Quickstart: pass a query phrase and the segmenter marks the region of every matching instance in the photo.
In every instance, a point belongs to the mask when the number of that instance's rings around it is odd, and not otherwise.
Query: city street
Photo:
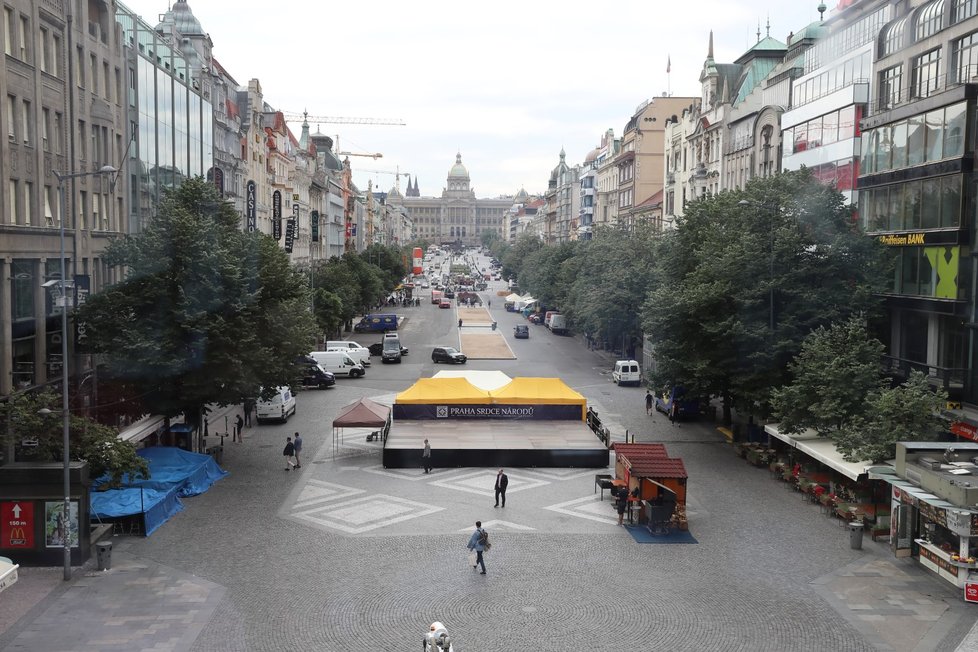
[[[205,494],[185,500],[185,509],[148,538],[115,538],[113,570],[104,573],[79,571],[69,587],[28,568],[24,581],[3,594],[3,604],[33,589],[38,595],[16,622],[6,622],[0,603],[0,650],[417,650],[429,622],[445,622],[458,652],[521,650],[964,650],[976,608],[911,560],[894,560],[886,544],[866,540],[863,550],[850,550],[848,531],[769,475],[739,459],[710,422],[685,423],[675,428],[663,415],[645,416],[644,388],[619,388],[611,382],[612,357],[586,349],[581,337],[555,337],[544,326],[530,325],[530,339],[513,340],[513,326],[527,321],[503,310],[501,281],[482,294],[517,360],[470,360],[463,368],[434,365],[430,358],[432,345],[460,346],[455,310],[437,309],[423,297],[421,307],[399,308],[401,342],[411,350],[401,364],[384,365],[376,356],[364,379],[339,379],[333,390],[300,392],[297,413],[286,423],[246,428],[243,443],[225,445],[224,467],[231,473]],[[511,376],[557,376],[584,395],[616,437],[665,443],[671,456],[683,458],[688,474],[689,526],[697,545],[642,545],[619,526],[610,500],[594,492],[594,469],[507,469],[511,482],[505,508],[493,509],[493,468],[384,470],[378,442],[367,442],[363,432],[346,433],[342,446],[334,452],[331,423],[340,408],[364,396],[389,404],[396,393],[444,368],[497,369]],[[480,518],[492,536],[485,577],[468,566],[465,543]],[[305,439],[301,470],[286,472],[281,453],[286,437],[297,430]],[[366,346],[381,336],[348,336]]]

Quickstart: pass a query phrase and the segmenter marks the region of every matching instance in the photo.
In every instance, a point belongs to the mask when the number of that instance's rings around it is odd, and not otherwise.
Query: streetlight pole
[[[60,224],[60,267],[62,298],[61,322],[62,373],[63,486],[64,498],[62,518],[63,524],[64,581],[68,581],[72,578],[71,559],[70,471],[70,444],[69,435],[70,429],[68,355],[68,333],[65,240],[66,206],[64,181],[89,176],[113,175],[117,172],[116,168],[106,165],[97,171],[89,172],[71,172],[65,173],[53,172],[58,181],[61,219]]]

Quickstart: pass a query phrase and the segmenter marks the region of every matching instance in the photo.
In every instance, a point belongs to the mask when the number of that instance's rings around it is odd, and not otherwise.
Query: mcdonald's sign
[[[32,501],[5,501],[0,503],[0,549],[7,549],[34,548],[34,506]]]

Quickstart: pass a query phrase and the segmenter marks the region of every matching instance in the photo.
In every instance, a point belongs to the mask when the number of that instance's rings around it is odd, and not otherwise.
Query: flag
[[[671,55],[667,55],[667,67],[666,71],[668,75],[671,71]]]

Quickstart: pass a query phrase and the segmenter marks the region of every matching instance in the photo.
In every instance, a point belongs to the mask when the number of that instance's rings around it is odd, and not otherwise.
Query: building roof
[[[616,454],[628,467],[631,474],[639,477],[684,479],[688,477],[683,462],[680,458],[668,458],[664,444],[642,443],[629,444],[615,443],[614,448]]]
[[[456,157],[456,161],[449,173],[448,177],[460,177],[469,178],[469,174],[466,168],[461,162],[461,155],[459,151]]]
[[[171,22],[179,33],[184,36],[205,35],[201,25],[197,18],[193,14],[188,4],[185,0],[177,0],[167,12],[163,15],[163,23]]]

